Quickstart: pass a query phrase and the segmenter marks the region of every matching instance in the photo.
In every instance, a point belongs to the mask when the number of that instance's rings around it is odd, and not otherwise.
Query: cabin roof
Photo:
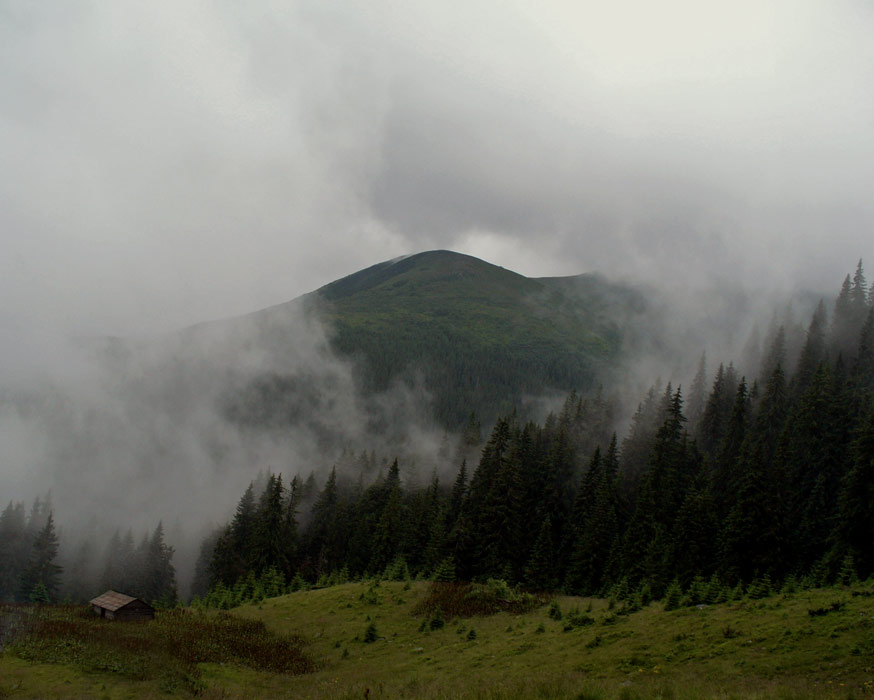
[[[113,590],[109,590],[103,594],[91,600],[90,604],[103,608],[110,611],[116,611],[134,602],[137,602],[144,606],[151,608],[148,604],[141,600]]]

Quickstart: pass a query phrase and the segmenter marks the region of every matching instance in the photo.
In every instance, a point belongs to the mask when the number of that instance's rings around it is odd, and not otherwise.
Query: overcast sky
[[[791,285],[800,278],[834,289],[859,257],[874,256],[874,8],[867,0],[550,2],[480,0],[420,2],[230,1],[0,0],[0,332],[35,326],[91,333],[158,331],[282,302],[377,261],[429,249],[450,247],[532,276],[598,271],[650,280],[738,280],[745,283]]]

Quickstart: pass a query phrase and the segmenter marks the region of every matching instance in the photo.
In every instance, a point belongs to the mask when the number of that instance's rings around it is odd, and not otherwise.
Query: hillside
[[[304,300],[329,325],[333,349],[358,363],[360,384],[365,394],[384,391],[398,378],[423,387],[432,397],[434,419],[452,430],[463,427],[473,409],[485,423],[517,407],[525,397],[590,390],[618,366],[623,345],[623,333],[645,309],[641,294],[591,275],[563,278],[532,279],[472,257],[448,251],[431,251],[378,264],[322,287]],[[282,318],[286,304],[258,313],[263,319]],[[257,402],[263,408],[266,391]]]
[[[231,611],[231,619],[206,613],[181,616],[178,634],[166,637],[172,619],[147,623],[128,633],[110,624],[60,612],[70,622],[52,627],[50,635],[0,652],[0,697],[142,697],[191,697],[192,691],[205,698],[269,697],[348,698],[483,698],[510,700],[534,697],[561,700],[747,698],[842,699],[867,697],[874,682],[874,642],[870,584],[837,589],[821,589],[666,611],[659,602],[631,612],[606,600],[561,596],[554,599],[556,606],[543,604],[523,613],[501,612],[490,616],[458,617],[447,613],[442,627],[424,609],[429,583],[380,582],[351,583],[295,593]],[[241,617],[265,622],[268,631],[300,640],[303,652],[315,662],[315,670],[297,676],[262,668],[244,654],[264,643],[250,638],[240,648],[240,659],[195,663],[216,653],[201,645],[183,647],[188,627],[211,629],[208,620],[227,625]],[[137,664],[135,655],[102,649],[101,636],[135,634],[139,648],[169,644],[190,654],[189,675],[175,679],[151,664]],[[77,627],[86,624],[93,632],[76,645]]]

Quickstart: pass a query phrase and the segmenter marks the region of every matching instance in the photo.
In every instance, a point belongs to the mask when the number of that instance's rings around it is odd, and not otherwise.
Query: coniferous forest
[[[571,394],[560,411],[539,424],[508,415],[494,423],[477,460],[462,461],[452,482],[407,483],[396,459],[370,484],[363,477],[374,468],[367,454],[332,472],[320,489],[312,479],[271,474],[245,491],[229,524],[203,542],[194,591],[217,605],[234,591],[265,591],[366,575],[418,575],[439,580],[503,579],[532,590],[562,590],[580,595],[619,591],[657,598],[706,585],[715,590],[754,586],[766,590],[787,582],[810,585],[874,574],[874,305],[860,262],[854,277],[847,277],[830,313],[821,301],[804,332],[777,324],[753,374],[741,374],[729,361],[709,376],[704,356],[691,387],[654,386],[641,402],[624,437],[613,432],[617,408],[608,387],[587,398]],[[468,446],[477,442],[474,416],[465,437]]]
[[[190,593],[207,604],[225,607],[246,598],[278,594],[290,588],[367,576],[420,577],[448,581],[502,580],[529,590],[667,598],[688,590],[810,585],[874,575],[874,292],[868,288],[861,263],[830,305],[821,301],[803,329],[775,323],[754,366],[746,357],[742,373],[727,357],[713,369],[703,355],[689,387],[656,384],[644,395],[627,427],[617,432],[622,406],[608,385],[588,395],[569,394],[562,408],[536,423],[512,413],[482,427],[473,412],[456,449],[442,456],[453,465],[454,479],[417,474],[414,467],[365,451],[340,461],[322,483],[313,475],[264,474],[246,489],[229,521],[202,541]],[[35,500],[29,512],[23,503],[10,502],[0,514],[0,600],[84,600],[109,587],[167,606],[178,600],[173,554],[161,524],[137,540],[131,531],[114,533],[107,545],[88,540],[64,552],[49,498]]]

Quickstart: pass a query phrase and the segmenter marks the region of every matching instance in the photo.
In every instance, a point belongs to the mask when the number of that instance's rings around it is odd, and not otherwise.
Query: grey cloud
[[[178,326],[282,302],[372,262],[430,247],[466,248],[480,231],[503,242],[494,251],[526,249],[529,268],[629,273],[653,280],[667,276],[677,256],[706,268],[717,257],[756,281],[778,260],[780,280],[809,274],[810,260],[827,261],[829,282],[861,254],[874,220],[869,194],[874,178],[874,65],[871,10],[857,3],[740,3],[710,9],[676,0],[653,12],[649,3],[544,3],[537,8],[493,3],[333,6],[303,1],[246,7],[233,4],[80,2],[43,4],[4,2],[0,27],[0,141],[6,166],[0,180],[0,226],[5,246],[0,320],[32,316],[49,326],[125,333]]]
[[[167,484],[181,493],[216,487],[215,464],[261,466],[315,462],[320,448],[309,431],[258,442],[226,431],[207,377],[231,364],[240,377],[256,369],[306,370],[336,389],[319,407],[327,428],[349,424],[354,439],[367,423],[350,367],[324,353],[318,328],[280,357],[258,348],[244,352],[226,339],[197,348],[210,372],[192,374],[196,398],[186,405],[167,376],[148,392],[144,382],[166,358],[140,354],[120,376],[71,352],[67,336],[123,335],[141,337],[286,301],[375,262],[429,248],[457,248],[532,276],[594,271],[668,288],[675,298],[696,298],[689,288],[745,284],[777,291],[803,286],[832,290],[859,256],[870,259],[874,184],[874,17],[865,2],[736,2],[718,6],[688,2],[400,3],[330,4],[307,0],[289,3],[103,2],[84,0],[36,3],[0,0],[0,320],[3,390],[52,383],[63,398],[33,419],[7,410],[3,414],[1,492],[41,487],[49,476],[84,497],[129,474],[189,465]],[[379,410],[406,413],[416,401],[401,387]],[[237,497],[240,484],[232,478],[218,500]],[[426,425],[415,424],[414,440],[433,441]],[[88,435],[104,440],[107,449],[93,452]],[[46,430],[65,439],[45,441]]]

